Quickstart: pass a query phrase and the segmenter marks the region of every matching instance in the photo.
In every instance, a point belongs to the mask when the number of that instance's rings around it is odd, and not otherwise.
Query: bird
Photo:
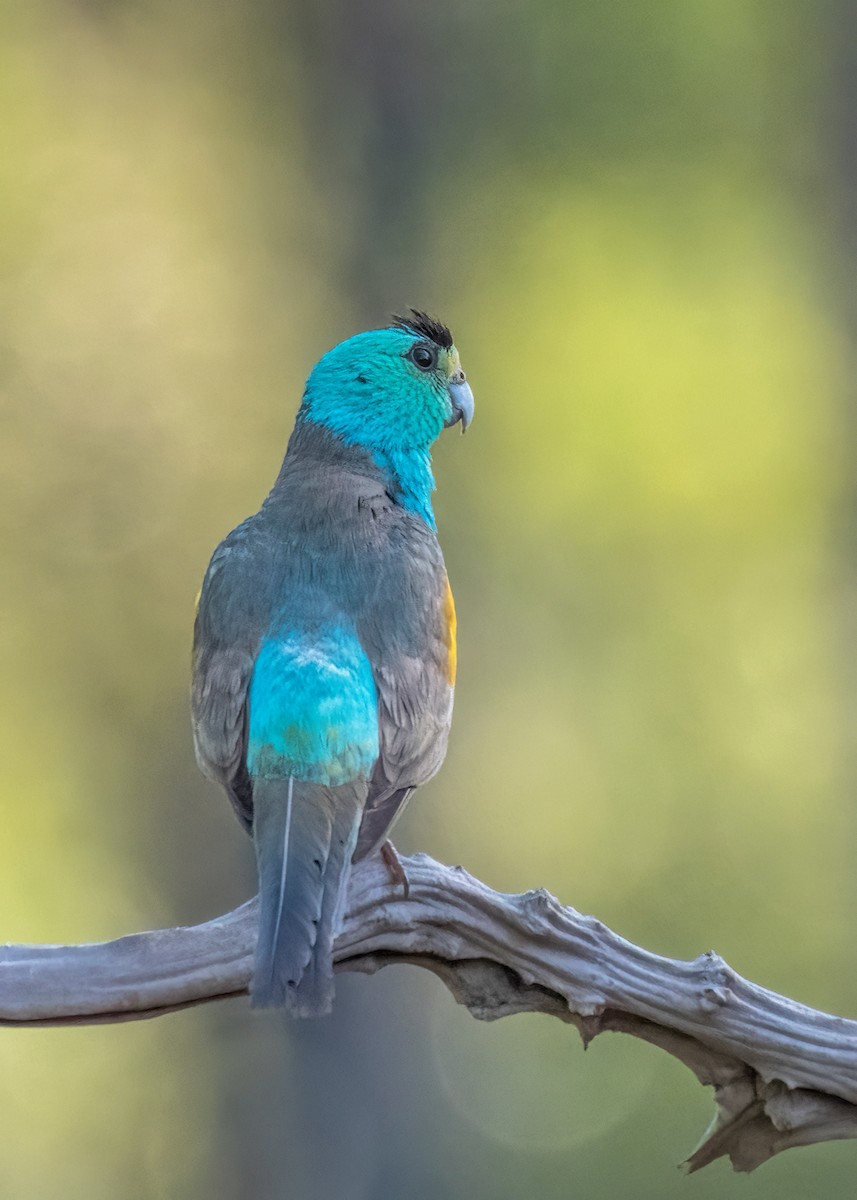
[[[445,427],[469,428],[475,403],[448,326],[413,308],[386,327],[352,335],[319,358],[308,378],[280,471],[258,512],[238,525],[215,549],[203,579],[194,628],[191,706],[195,753],[202,772],[224,788],[240,821],[253,838],[259,881],[259,928],[249,997],[255,1008],[280,1008],[297,1017],[327,1015],[333,1005],[333,943],[341,929],[351,864],[381,850],[395,880],[407,881],[387,835],[412,792],[435,775],[447,754],[456,672],[456,614],[433,513],[431,447]]]

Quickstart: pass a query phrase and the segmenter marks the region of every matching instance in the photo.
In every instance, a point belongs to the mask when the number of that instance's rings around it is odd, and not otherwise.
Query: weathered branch
[[[404,861],[412,889],[406,901],[377,861],[360,863],[353,873],[346,927],[336,946],[337,969],[373,972],[396,961],[430,968],[478,1019],[493,1019],[521,1011],[542,1011],[577,1026],[585,1042],[604,1030],[622,1031],[659,1046],[684,1062],[704,1084],[714,1087],[718,1108],[717,1123],[686,1165],[692,1171],[726,1154],[738,1170],[750,1170],[784,1148],[857,1135],[857,1023],[813,1010],[740,978],[713,952],[689,962],[661,958],[626,941],[593,918],[563,907],[544,890],[509,896],[496,893],[459,868],[444,867],[423,854]],[[139,933],[110,943],[74,946],[7,946],[0,949],[0,1023],[7,1025],[92,1023],[152,1017],[200,1002],[246,993],[251,972],[256,925],[255,900],[201,926]]]

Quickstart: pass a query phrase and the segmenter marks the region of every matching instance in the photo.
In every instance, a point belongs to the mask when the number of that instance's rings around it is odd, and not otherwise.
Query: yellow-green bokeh
[[[460,863],[502,891],[542,886],[661,953],[689,957],[712,946],[756,980],[847,1015],[857,1010],[853,815],[847,631],[855,567],[846,502],[853,486],[847,321],[839,309],[829,194],[840,186],[831,152],[829,84],[832,31],[805,6],[751,2],[501,6],[302,3],[234,6],[35,0],[8,4],[0,23],[0,476],[1,480],[0,695],[6,818],[0,850],[1,937],[11,941],[93,940],[152,925],[201,919],[242,900],[254,883],[248,840],[194,767],[186,709],[192,603],[213,544],[259,503],[275,474],[306,372],[328,345],[412,302],[450,322],[478,402],[473,431],[437,447],[437,511],[459,610],[459,691],[449,761],[398,826],[399,846]],[[847,1194],[853,1145],[803,1149],[740,1182],[721,1164],[689,1183],[673,1170],[708,1123],[712,1101],[682,1069],[653,1050],[611,1036],[584,1053],[569,1028],[535,1017],[479,1027],[424,973],[402,970],[343,983],[337,1017],[315,1029],[286,1029],[237,1003],[129,1028],[2,1032],[0,1194],[29,1200],[172,1197],[586,1197],[746,1194],[756,1198]]]

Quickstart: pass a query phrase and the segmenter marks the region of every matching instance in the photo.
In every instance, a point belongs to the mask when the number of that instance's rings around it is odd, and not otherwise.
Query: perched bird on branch
[[[399,864],[386,836],[412,790],[434,776],[444,759],[450,725],[456,662],[455,610],[434,523],[430,448],[444,427],[471,423],[474,401],[448,328],[415,309],[386,329],[369,331],[342,342],[318,361],[308,381],[279,476],[259,512],[239,525],[216,549],[205,576],[195,625],[192,702],[197,761],[208,776],[222,784],[255,843],[261,899],[260,925],[251,997],[257,1007],[283,1006],[296,1016],[329,1012],[333,996],[332,947],[341,922],[351,862],[384,848],[392,871]]]

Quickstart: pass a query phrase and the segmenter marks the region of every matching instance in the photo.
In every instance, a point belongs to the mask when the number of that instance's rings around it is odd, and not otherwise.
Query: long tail
[[[254,1007],[284,1007],[295,1016],[320,1016],[330,1011],[333,998],[332,948],[342,914],[351,862],[368,787],[363,781],[332,788],[291,778],[283,779],[256,779],[253,790],[254,822],[253,830],[259,874],[261,913],[251,997]]]

